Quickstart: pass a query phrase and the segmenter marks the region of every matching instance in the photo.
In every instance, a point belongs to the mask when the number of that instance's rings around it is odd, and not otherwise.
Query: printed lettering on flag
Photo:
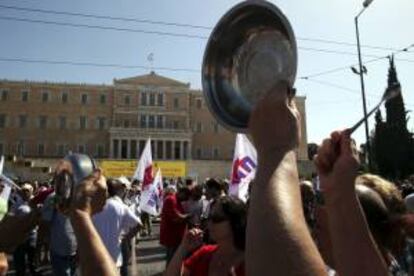
[[[246,202],[248,195],[248,191],[250,182],[254,179],[256,171],[257,163],[257,153],[254,147],[248,139],[245,134],[237,134],[236,138],[235,149],[232,168],[230,185],[229,190],[229,194],[237,197]]]
[[[147,189],[150,184],[154,181],[153,166],[152,156],[151,149],[151,141],[149,138],[146,143],[145,147],[142,153],[135,172],[133,178],[138,180],[142,182],[142,188],[143,190]]]
[[[146,190],[143,190],[141,197],[140,206],[141,210],[142,210],[150,214],[155,216],[159,214],[159,210],[161,210],[162,185],[162,179],[160,170],[158,170],[153,182],[152,182]]]

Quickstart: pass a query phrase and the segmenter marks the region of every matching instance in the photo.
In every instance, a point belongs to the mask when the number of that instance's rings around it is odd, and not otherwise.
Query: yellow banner
[[[123,176],[132,177],[136,169],[137,165],[137,161],[119,160],[100,160],[99,165],[103,170],[106,177],[118,177]],[[156,169],[160,168],[162,176],[167,178],[186,177],[186,162],[182,161],[155,161],[154,165]]]

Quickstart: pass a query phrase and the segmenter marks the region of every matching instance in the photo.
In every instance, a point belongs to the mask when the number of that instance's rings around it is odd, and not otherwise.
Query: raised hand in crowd
[[[286,83],[279,83],[270,93],[258,102],[251,115],[249,129],[258,153],[258,167],[256,175],[255,184],[252,186],[248,218],[246,258],[247,274],[252,275],[273,275],[276,271],[281,275],[325,275],[326,271],[323,261],[315,245],[307,228],[302,209],[295,152],[300,138],[300,115],[295,106],[293,91]]]
[[[334,268],[339,275],[388,275],[387,268],[375,241],[371,234],[362,209],[357,196],[355,182],[359,165],[358,154],[354,143],[347,130],[339,132],[333,132],[330,138],[326,139],[321,146],[315,159],[315,163],[320,177],[320,185],[324,198],[328,219],[328,233],[332,245],[331,252],[333,259]]]
[[[102,210],[105,203],[107,189],[106,188],[106,182],[105,178],[100,170],[96,170],[93,175],[89,176],[76,186],[73,199],[70,206],[69,214],[71,221],[78,243],[78,249],[80,256],[80,267],[82,275],[118,275],[115,264],[104,245],[91,220],[92,215]]]
[[[193,228],[191,229],[187,229],[180,244],[178,248],[175,252],[174,256],[169,263],[166,271],[164,276],[173,276],[182,275],[182,266],[184,259],[202,245],[203,241],[203,231],[198,228]]]

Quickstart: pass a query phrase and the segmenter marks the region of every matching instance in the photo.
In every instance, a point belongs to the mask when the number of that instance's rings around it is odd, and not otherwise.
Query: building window
[[[163,121],[164,123],[163,117],[162,115],[158,115],[157,118],[157,128],[164,128]]]
[[[218,133],[219,131],[219,127],[218,123],[214,123],[213,121],[213,127],[214,133]]]
[[[25,128],[27,124],[27,115],[19,115],[19,127],[21,128]]]
[[[47,124],[48,120],[47,116],[46,116],[42,115],[44,116],[39,116],[39,128],[41,129],[45,129],[47,128]]]
[[[88,103],[88,95],[86,94],[82,94],[81,97],[81,103],[85,105]]]
[[[213,159],[218,159],[219,155],[219,152],[218,148],[213,148]]]
[[[179,99],[178,98],[174,98],[174,108],[177,109],[179,108]]]
[[[43,103],[47,103],[49,100],[49,92],[45,91],[43,92],[42,93],[42,101]]]
[[[16,146],[17,149],[16,150],[17,155],[20,156],[24,156],[25,154],[25,145],[23,141],[19,141]]]
[[[106,104],[106,95],[105,94],[101,94],[100,97],[100,103],[102,104]]]
[[[26,102],[28,101],[29,91],[25,90],[22,90],[21,92],[22,102]]]
[[[142,128],[146,128],[147,126],[147,116],[145,115],[141,115],[140,118],[140,127]]]
[[[155,126],[155,119],[153,115],[149,115],[148,118],[149,116],[149,120],[148,127],[150,128],[154,128]]]
[[[86,127],[87,121],[86,116],[82,116],[80,117],[79,126],[81,127],[78,127],[82,130],[85,130],[87,126]]]
[[[170,141],[166,141],[166,159],[172,159],[172,142]]]
[[[186,160],[188,159],[188,146],[189,144],[186,140],[183,144],[183,155],[184,153],[183,159]]]
[[[65,104],[68,102],[68,93],[66,92],[62,92],[61,99],[62,103]]]
[[[59,126],[58,124],[59,129],[63,130],[67,128],[67,121],[66,117],[62,116],[60,116],[59,119]]]
[[[128,106],[130,105],[130,100],[131,100],[129,95],[128,95],[124,97],[124,104]]]
[[[97,129],[100,130],[104,130],[106,125],[106,119],[103,117],[98,117],[97,120]]]
[[[201,122],[197,122],[196,127],[196,133],[202,133],[202,123]]]
[[[179,127],[179,122],[177,121],[173,121],[173,129],[178,129]]]
[[[100,144],[98,144],[96,148],[96,155],[99,159],[100,158],[104,157],[104,145]]]
[[[2,90],[1,97],[1,101],[6,101],[8,100],[8,96],[9,92],[8,90]]]
[[[57,155],[61,157],[62,157],[66,154],[65,149],[65,145],[63,144],[59,144],[57,147]]]
[[[163,141],[157,141],[157,159],[163,159]]]
[[[79,144],[78,147],[77,152],[82,154],[86,153],[86,146],[82,144]]]
[[[150,97],[149,102],[150,106],[155,106],[155,94],[154,93],[150,93]]]
[[[175,141],[174,144],[174,157],[177,161],[178,160],[181,158],[181,142],[179,141]]]
[[[202,107],[202,100],[201,99],[197,99],[196,101],[196,105],[197,109],[201,109]]]
[[[146,141],[144,140],[140,140],[139,143],[139,155],[140,157],[142,153],[146,144]]]
[[[124,128],[129,128],[130,126],[130,121],[128,120],[124,120],[123,123]]]
[[[38,144],[38,154],[39,156],[43,156],[45,153],[45,145],[43,144]]]
[[[0,114],[0,128],[5,128],[6,126],[6,118],[7,118],[5,114]]]
[[[132,159],[136,159],[137,157],[137,141],[135,140],[131,140],[130,143],[130,156]]]
[[[161,94],[158,94],[157,100],[158,106],[163,106],[164,104],[164,98],[163,96],[165,95]]]
[[[147,104],[147,93],[143,92],[141,94],[141,105],[146,106]]]
[[[127,147],[128,141],[126,140],[121,140],[121,157],[122,159],[126,159],[128,155],[128,145]]]
[[[116,158],[118,158],[119,154],[119,150],[118,148],[119,144],[119,140],[118,139],[114,139],[113,142],[113,156],[111,157]]]
[[[201,148],[197,148],[196,151],[196,155],[197,159],[201,159],[202,157],[202,152]]]

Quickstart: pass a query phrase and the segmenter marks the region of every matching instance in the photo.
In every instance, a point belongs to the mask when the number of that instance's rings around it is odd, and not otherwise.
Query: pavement
[[[130,276],[151,276],[162,275],[165,269],[165,252],[162,246],[159,245],[159,223],[153,223],[153,235],[150,237],[143,237],[138,239],[135,250],[135,258],[132,259],[129,268]],[[45,265],[38,267],[40,275],[47,276],[52,275],[50,264]],[[9,255],[9,263],[10,269],[7,275],[15,275],[15,272],[13,268],[12,259]]]

